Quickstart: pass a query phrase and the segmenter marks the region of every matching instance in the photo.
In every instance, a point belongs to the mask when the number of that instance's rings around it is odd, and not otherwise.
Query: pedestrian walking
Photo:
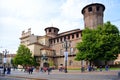
[[[3,71],[3,66],[0,66],[0,77],[2,75]]]
[[[47,68],[48,72],[48,76],[50,74],[51,70],[51,68],[49,67]]]
[[[35,68],[31,67],[30,72],[31,70],[31,75],[33,73],[33,69]]]
[[[28,67],[28,71],[29,75],[31,72],[30,71],[30,67]]]
[[[33,70],[33,67],[29,67],[29,74],[32,74]]]
[[[100,71],[102,71],[102,66],[99,67]]]
[[[89,73],[90,72],[92,68],[91,67],[89,64],[88,69]]]
[[[43,72],[43,67],[41,67],[40,70],[40,72]]]
[[[81,68],[81,72],[84,72],[85,70],[85,66],[82,66]]]
[[[11,68],[9,66],[7,69],[7,74],[10,74],[11,72]]]
[[[3,74],[7,73],[6,72],[6,67],[4,67],[3,70]]]
[[[107,64],[105,67],[106,72],[107,71],[109,70],[109,66]]]

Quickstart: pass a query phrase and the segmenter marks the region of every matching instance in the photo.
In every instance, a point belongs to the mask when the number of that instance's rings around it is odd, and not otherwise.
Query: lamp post
[[[6,56],[8,55],[6,54],[10,52],[5,49],[5,51],[3,51],[4,58],[3,59],[3,67],[5,70],[5,65],[7,61]],[[5,74],[5,73],[6,72],[2,73]]]
[[[63,46],[65,49],[64,55],[65,63],[65,71],[63,72],[67,73],[68,71],[67,70],[67,66],[68,54],[68,48],[70,47],[70,43],[66,38],[65,41],[63,45]]]
[[[47,59],[46,55],[42,55],[42,60],[46,62],[48,58]]]
[[[43,63],[43,67],[46,67],[45,63],[47,62],[48,58],[44,53],[42,56]]]

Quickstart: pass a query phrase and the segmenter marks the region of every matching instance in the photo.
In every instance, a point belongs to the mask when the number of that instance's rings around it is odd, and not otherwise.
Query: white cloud
[[[64,3],[61,7],[62,14],[64,17],[71,18],[81,18],[81,9],[80,11],[81,7],[80,9],[80,2],[79,4],[80,0],[67,0],[66,3]]]
[[[111,15],[113,11],[112,10],[115,10],[116,6],[119,8],[119,1],[117,0],[112,1],[102,0],[0,0],[0,37],[1,35],[0,40],[3,40],[1,41],[0,42],[1,46],[5,45],[6,48],[7,46],[10,50],[14,51],[19,44],[19,37],[20,37],[23,30],[25,30],[25,31],[29,28],[31,28],[33,33],[36,35],[44,35],[45,33],[44,29],[47,27],[51,26],[53,23],[53,26],[57,27],[61,30],[59,31],[62,32],[78,28],[83,29],[84,27],[83,19],[83,15],[81,13],[82,8],[87,5],[94,2],[94,3],[99,2],[105,5],[106,6],[105,15],[105,19],[111,19],[112,16],[110,16]],[[117,18],[114,16],[118,16],[120,15],[116,14],[112,17]],[[111,8],[115,8],[113,9],[111,10]],[[108,16],[109,13],[110,15]],[[112,6],[109,6],[110,5]],[[9,33],[6,33],[7,32]]]

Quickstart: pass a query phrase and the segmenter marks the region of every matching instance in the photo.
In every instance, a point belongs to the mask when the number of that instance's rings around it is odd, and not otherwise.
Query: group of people
[[[84,72],[86,70],[90,72],[92,71],[96,71],[97,69],[97,67],[92,65],[93,66],[88,65],[87,67],[83,66],[81,68],[81,72]]]
[[[93,71],[97,71],[98,67],[100,72],[101,71],[103,70],[103,66],[101,66],[97,67],[92,65],[93,66],[88,65],[87,67],[83,66],[81,68],[81,72],[84,72],[86,70],[90,72]],[[107,71],[109,70],[109,66],[107,64],[105,67],[106,72]]]
[[[49,67],[42,67],[38,70],[40,70],[40,72],[48,72],[48,76],[49,75],[53,68]],[[27,73],[32,74],[34,70],[34,67],[33,66],[29,66],[24,68],[24,72],[29,72]],[[37,69],[36,70],[37,72]]]
[[[33,73],[33,69],[35,69],[31,66],[27,67],[26,67],[24,71],[25,72],[29,72],[27,73],[31,74]]]
[[[59,72],[63,72],[65,69],[66,68],[62,65],[64,64],[60,64],[59,68]]]
[[[3,74],[7,74],[5,73],[10,74],[11,72],[11,67],[4,67],[3,70]]]
[[[48,76],[52,70],[52,68],[50,67],[41,67],[40,70],[40,72],[48,72]]]
[[[105,67],[105,71],[108,71],[109,70],[109,66],[107,64]],[[102,66],[101,65],[99,69],[100,69],[101,72],[102,70]]]
[[[89,73],[91,71],[96,71],[97,69],[97,67],[92,65],[91,67],[89,64],[88,69]]]

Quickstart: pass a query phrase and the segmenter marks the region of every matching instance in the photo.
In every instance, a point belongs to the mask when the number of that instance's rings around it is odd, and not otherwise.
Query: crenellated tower
[[[81,10],[83,11],[81,11],[84,16],[84,24],[85,28],[88,27],[86,28],[94,29],[99,25],[103,25],[103,21],[105,6],[103,4],[97,3],[92,3],[94,4],[90,4],[86,6]]]
[[[46,35],[52,37],[56,37],[59,31],[59,29],[55,27],[49,27],[45,28]]]

